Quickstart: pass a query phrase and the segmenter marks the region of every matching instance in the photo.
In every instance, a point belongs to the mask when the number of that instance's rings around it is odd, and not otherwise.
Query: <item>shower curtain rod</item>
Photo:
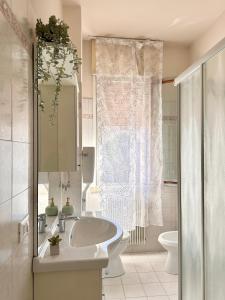
[[[120,39],[135,40],[143,41],[148,40],[157,42],[161,42],[163,41],[158,39],[144,38],[130,38],[126,37],[112,36],[93,36],[89,35],[88,37],[91,39],[104,38],[111,38]]]

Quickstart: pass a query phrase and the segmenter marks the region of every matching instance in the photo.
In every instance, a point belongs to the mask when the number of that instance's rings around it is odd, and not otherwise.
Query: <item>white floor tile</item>
[[[165,260],[167,258],[168,252],[166,251],[162,252],[161,253],[162,256]]]
[[[143,284],[144,289],[147,296],[152,296],[150,297],[157,296],[162,296],[166,295],[166,293],[162,286],[160,285],[162,284],[156,283],[149,283],[147,284]]]
[[[178,300],[177,294],[178,290],[178,276],[169,274],[165,272],[165,261],[167,256],[167,252],[162,252],[158,253],[138,253],[126,254],[121,256],[125,271],[125,275],[119,277],[103,279],[103,288],[106,296],[104,300]]]
[[[116,277],[114,278],[104,278],[103,281],[103,286],[112,285],[121,285],[121,277]]]
[[[108,298],[104,297],[106,298],[102,298],[102,300],[125,300],[125,298]]]
[[[140,279],[139,278],[138,273],[134,272],[136,273],[127,273],[121,277],[121,278],[123,285],[138,284],[140,283]]]
[[[164,282],[162,283],[161,283],[167,294],[168,295],[177,295],[178,293],[178,282],[170,282],[166,283]]]
[[[112,300],[125,300],[125,298],[105,298],[107,297],[104,298],[103,296],[102,300],[109,300],[107,299]]]
[[[131,263],[125,263],[123,264],[125,272],[127,273],[131,273],[136,272],[135,264]]]
[[[127,298],[132,297],[143,297],[147,295],[145,293],[143,287],[141,284],[133,284],[131,285],[124,285],[123,288],[124,286],[124,291],[125,295]]]
[[[168,296],[156,296],[154,297],[148,297],[148,300],[169,300]]]
[[[153,268],[150,262],[143,263],[145,262],[137,263],[135,261],[135,268],[137,272],[148,272],[153,271]]]
[[[125,298],[125,297],[122,285],[110,285],[108,286],[104,286],[104,293],[107,300],[110,299],[121,299]]]
[[[165,272],[156,272],[156,276],[157,276],[160,282],[177,282],[178,280],[178,275],[175,275],[169,274]]]
[[[137,253],[139,254],[134,254],[133,257],[133,262],[138,263],[143,263],[150,262],[151,254],[147,253]]]
[[[135,298],[131,297],[133,298],[124,298],[127,300],[148,300],[148,298],[146,297],[133,297]]]
[[[130,254],[124,254],[120,255],[120,256],[123,263],[130,262],[132,263],[134,259],[134,257],[137,255],[135,254],[136,255]]]
[[[163,262],[152,262],[151,265],[152,263],[152,267],[154,271],[158,271],[165,272],[165,263]]]
[[[155,273],[156,272],[146,272],[142,273],[138,273],[141,283],[155,283],[159,282],[159,280]]]
[[[152,262],[156,263],[159,262],[165,262],[166,256],[160,252],[158,253],[153,253],[149,255],[149,261]]]

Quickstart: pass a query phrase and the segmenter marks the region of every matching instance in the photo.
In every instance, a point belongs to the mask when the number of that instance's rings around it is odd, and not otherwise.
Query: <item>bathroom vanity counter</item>
[[[77,248],[73,247],[62,247],[59,255],[55,256],[49,256],[49,249],[46,250],[44,257],[35,257],[33,263],[33,269],[34,273],[45,272],[51,272],[66,271],[88,269],[101,269],[106,267],[108,263],[108,256],[107,252],[99,245],[91,245],[93,246],[81,247]]]
[[[48,241],[46,241],[38,257],[35,257],[33,261],[33,269],[34,273],[45,272],[51,272],[87,269],[101,269],[107,266],[109,258],[108,250],[118,243],[122,236],[122,232],[121,229],[108,220],[92,217],[81,217],[78,221],[70,220],[66,220],[66,229],[64,233],[59,233],[62,242],[60,244],[60,254],[55,256],[50,256],[49,245]]]
[[[63,299],[74,300],[102,300],[102,269],[108,266],[109,254],[119,242],[122,237],[122,232],[121,228],[110,221],[101,218],[89,217],[81,217],[78,221],[70,220],[66,221],[65,232],[59,234],[62,241],[60,244],[60,254],[56,256],[50,256],[49,251],[49,244],[47,240],[38,257],[35,257],[33,261],[34,283],[34,288],[35,300],[47,300],[52,299],[59,300]]]

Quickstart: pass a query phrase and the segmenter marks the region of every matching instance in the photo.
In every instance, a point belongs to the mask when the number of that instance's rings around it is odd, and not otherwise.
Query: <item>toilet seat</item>
[[[178,246],[178,232],[176,231],[172,231],[168,232],[165,232],[161,234],[160,234],[158,239],[160,243],[168,246],[174,246],[174,247]]]

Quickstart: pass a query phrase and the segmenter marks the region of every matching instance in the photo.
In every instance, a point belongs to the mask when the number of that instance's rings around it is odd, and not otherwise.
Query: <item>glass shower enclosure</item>
[[[176,83],[179,87],[179,138],[180,142],[179,161],[180,165],[179,202],[179,250],[180,273],[179,300],[220,300],[225,299],[225,178],[225,38],[206,55],[176,79]]]

